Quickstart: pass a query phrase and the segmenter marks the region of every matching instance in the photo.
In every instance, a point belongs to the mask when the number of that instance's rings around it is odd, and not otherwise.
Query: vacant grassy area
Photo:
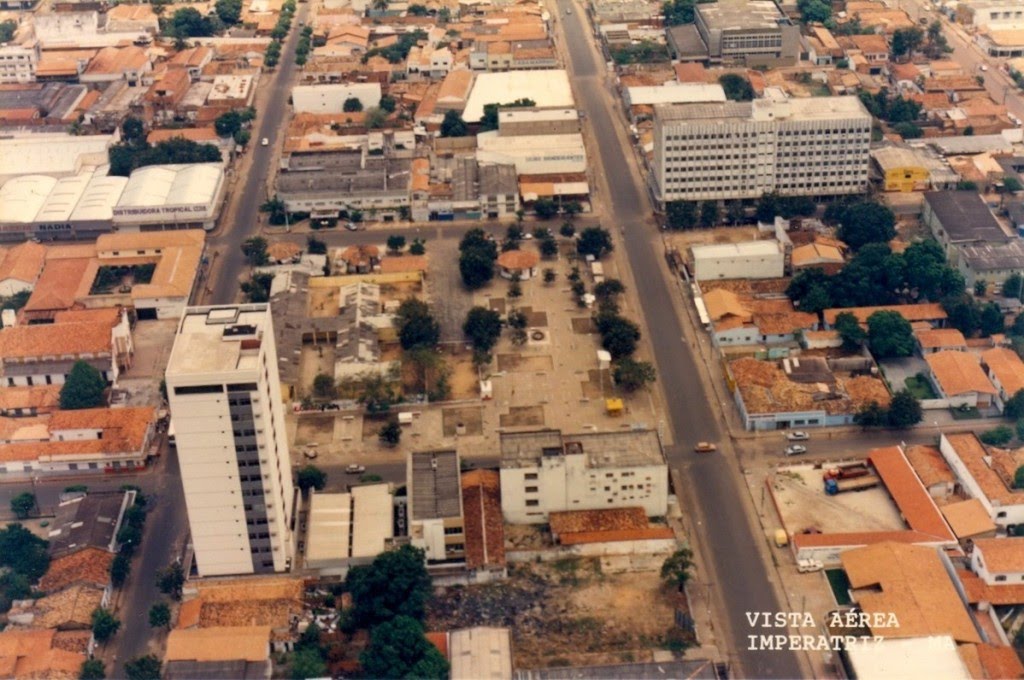
[[[921,400],[938,398],[929,382],[926,379],[919,376],[913,376],[905,379],[905,386],[917,399]]]

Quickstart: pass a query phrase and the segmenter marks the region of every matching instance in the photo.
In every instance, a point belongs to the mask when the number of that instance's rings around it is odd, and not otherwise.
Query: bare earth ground
[[[821,470],[808,465],[792,467],[776,471],[773,481],[772,490],[787,530],[791,532],[798,532],[812,527],[826,533],[853,531],[876,531],[899,530],[904,526],[898,511],[885,490],[881,487],[829,496],[825,494]]]
[[[721,244],[742,242],[755,240],[761,237],[756,226],[743,227],[725,227],[708,230],[696,230],[676,232],[669,232],[665,235],[671,245],[688,258],[688,248],[693,245]]]
[[[670,588],[664,588],[656,572],[604,575],[597,559],[568,557],[551,563],[513,565],[508,581],[482,585],[448,587],[440,590],[428,612],[427,630],[447,630],[477,625],[508,627],[512,628],[514,667],[533,668],[573,665],[609,664],[653,660],[653,650],[665,648],[667,635],[679,638],[682,632],[674,626],[673,610],[686,607],[684,598]]]

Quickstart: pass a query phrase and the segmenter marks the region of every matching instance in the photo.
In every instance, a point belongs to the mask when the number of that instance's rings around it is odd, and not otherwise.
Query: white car
[[[358,226],[353,222],[348,222],[345,224],[345,228],[350,231],[356,231],[358,230]]]
[[[981,64],[979,67],[981,71],[985,72],[989,68],[987,64]]]
[[[790,456],[803,454],[807,452],[807,447],[800,445],[793,445],[786,447],[785,452],[784,452],[786,456]]]
[[[261,146],[268,146],[269,144],[269,139],[264,137],[261,141]]]
[[[360,474],[365,472],[366,470],[365,466],[356,464],[349,464],[345,470],[346,474]]]
[[[807,432],[799,431],[788,432],[786,436],[787,440],[792,441],[804,441],[809,439],[809,435]]]
[[[821,561],[814,559],[800,559],[797,564],[799,573],[810,573],[819,571],[823,569],[823,564]]]

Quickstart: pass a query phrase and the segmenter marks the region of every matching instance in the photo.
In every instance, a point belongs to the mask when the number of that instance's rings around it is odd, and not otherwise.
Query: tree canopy
[[[843,312],[837,315],[834,326],[843,342],[843,348],[847,350],[854,350],[859,348],[867,338],[867,334],[863,328],[855,315],[849,312]]]
[[[839,238],[856,250],[869,243],[886,243],[890,241],[896,236],[895,225],[895,215],[888,207],[878,203],[865,201],[852,204],[844,209],[840,217],[840,228],[838,234]]]
[[[494,242],[488,239],[482,229],[470,229],[464,236],[459,245],[460,254],[459,265],[461,277],[465,286],[472,290],[480,288],[492,280],[494,273],[494,265],[498,257],[497,248]]]
[[[489,352],[494,346],[500,336],[502,327],[501,318],[498,312],[479,306],[474,306],[468,313],[463,326],[463,331],[475,349],[484,352]]]
[[[754,99],[755,93],[751,84],[747,79],[740,75],[732,73],[721,75],[718,80],[724,91],[727,98],[732,101],[750,101]]]
[[[93,635],[99,643],[105,642],[115,635],[121,626],[121,622],[106,609],[98,606],[92,613],[91,619]]]
[[[610,232],[603,228],[598,226],[585,228],[581,231],[577,240],[577,251],[581,256],[592,255],[599,260],[614,249],[614,245],[612,241]]]
[[[59,394],[60,406],[62,410],[73,410],[95,408],[103,405],[106,382],[99,370],[82,360],[78,360],[74,364]]]
[[[424,617],[426,604],[432,593],[431,581],[425,566],[425,552],[408,544],[397,549],[385,552],[377,556],[371,565],[360,565],[351,568],[346,579],[346,585],[353,598],[353,618],[359,626],[372,626],[392,619],[398,616],[407,616],[420,622]]]
[[[868,330],[867,334],[872,353],[878,359],[886,358],[909,356],[913,354],[914,348],[914,340],[912,328],[910,324],[903,315],[894,311],[876,311],[867,320]]]
[[[48,569],[50,560],[47,550],[47,542],[32,533],[19,524],[8,524],[6,529],[0,530],[0,566],[9,568],[13,572],[23,576],[32,582],[37,581]]]
[[[327,474],[317,467],[312,465],[306,465],[297,471],[295,483],[304,494],[311,488],[319,491],[325,488],[327,479]]]
[[[158,143],[152,147],[145,140],[135,143],[122,142],[111,146],[108,150],[108,159],[110,163],[110,175],[128,177],[134,169],[159,164],[178,164],[220,162],[222,158],[218,147],[208,143],[201,144],[178,136]]]
[[[604,313],[595,316],[595,323],[602,338],[602,347],[609,352],[614,360],[630,357],[635,351],[637,343],[641,336],[639,327],[631,321],[614,313]]]
[[[11,498],[10,503],[11,510],[18,519],[26,519],[31,513],[36,506],[36,499],[33,493],[27,492],[23,492]]]
[[[468,126],[457,111],[449,110],[445,114],[440,127],[441,137],[464,137],[468,135]]]
[[[150,654],[143,656],[134,658],[125,663],[125,673],[127,680],[160,680],[161,674],[161,661],[157,656]]]
[[[435,347],[440,339],[440,326],[436,319],[431,315],[429,308],[425,302],[416,298],[408,297],[400,305],[396,314],[395,321],[401,346],[405,351]]]
[[[637,361],[628,357],[621,360],[616,364],[613,375],[617,385],[627,392],[633,392],[656,380],[656,372],[654,367],[651,363],[644,361]]]
[[[715,0],[668,0],[663,4],[662,9],[665,26],[672,26],[695,23],[695,5],[711,2]]]
[[[368,677],[381,678],[413,678],[427,680],[444,680],[448,677],[449,665],[447,661],[433,644],[425,638],[422,625],[417,621],[407,616],[398,616],[392,620],[379,625],[372,630],[370,644],[360,655],[360,662],[364,672]]]
[[[507,108],[527,108],[536,106],[536,102],[528,98],[520,98],[511,102],[502,104],[490,103],[483,106],[483,116],[480,122],[480,131],[498,130],[498,114],[500,109]]]

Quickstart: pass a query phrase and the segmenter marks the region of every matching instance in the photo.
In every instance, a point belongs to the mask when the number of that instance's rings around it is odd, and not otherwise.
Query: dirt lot
[[[901,530],[905,528],[898,511],[885,490],[881,487],[855,492],[842,493],[835,496],[826,496],[823,487],[822,470],[808,465],[790,467],[776,471],[772,485],[772,491],[783,516],[783,523],[789,532],[798,532],[812,526],[825,533],[857,531],[874,531]]]
[[[477,436],[482,434],[483,412],[483,406],[469,406],[467,407],[450,407],[442,409],[442,424],[444,437],[452,437],[456,435],[458,425],[462,425],[465,429],[465,436]]]
[[[306,414],[299,417],[295,442],[298,446],[310,443],[329,444],[333,440],[334,432],[335,415],[330,412],[325,413]]]
[[[735,243],[756,240],[763,237],[755,226],[739,227],[718,228],[710,230],[703,229],[678,232],[667,232],[666,236],[672,246],[680,251],[685,257],[689,257],[688,250],[690,246],[699,245]]]
[[[447,588],[435,600],[428,610],[427,630],[443,630],[478,625],[511,627],[513,636],[513,666],[527,668],[651,661],[653,650],[669,647],[668,638],[682,640],[682,632],[673,625],[673,609],[685,609],[685,599],[673,590],[664,588],[655,572],[609,575],[601,574],[599,560],[567,558],[551,563],[514,565],[507,581],[487,585]]]

